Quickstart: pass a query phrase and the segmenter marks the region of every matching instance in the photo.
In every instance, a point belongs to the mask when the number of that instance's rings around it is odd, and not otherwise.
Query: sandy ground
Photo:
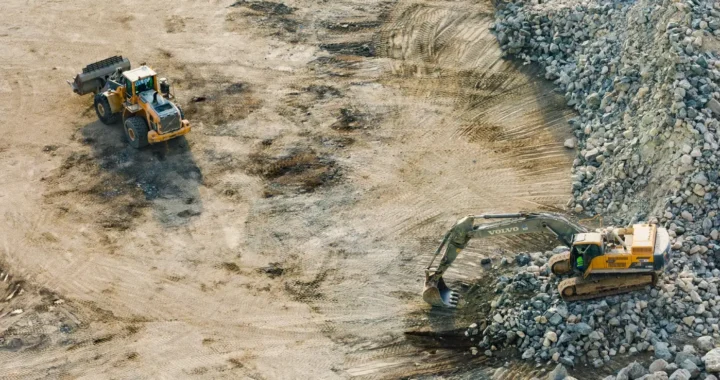
[[[405,332],[445,332],[465,326],[478,315],[468,312],[431,311],[420,299],[424,268],[444,231],[463,214],[562,208],[569,198],[571,154],[562,147],[571,113],[536,75],[503,60],[488,27],[493,14],[489,1],[287,1],[284,6],[263,2],[178,0],[171,2],[33,1],[5,0],[0,7],[5,21],[0,26],[0,268],[7,300],[0,302],[0,376],[9,378],[158,379],[201,378],[391,378],[440,374],[457,378],[481,376],[491,364],[448,346],[431,334],[421,339]],[[116,54],[129,57],[134,64],[146,62],[169,79],[195,130],[185,138],[138,151],[126,146],[120,126],[104,126],[96,120],[90,96],[75,96],[65,82],[88,63]],[[486,275],[478,264],[481,257],[496,257],[528,239],[475,242],[447,275],[448,281],[471,283]]]

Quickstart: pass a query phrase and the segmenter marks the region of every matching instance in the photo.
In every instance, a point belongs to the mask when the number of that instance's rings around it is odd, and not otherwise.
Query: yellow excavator
[[[489,214],[462,218],[446,233],[431,262],[427,268],[423,297],[426,302],[434,306],[447,307],[456,307],[460,295],[448,288],[442,276],[471,239],[534,233],[547,233],[555,237],[564,245],[570,248],[569,252],[555,255],[548,261],[553,274],[560,276],[571,274],[576,276],[561,281],[557,290],[565,301],[583,300],[624,293],[644,288],[648,285],[654,286],[668,259],[670,248],[670,239],[667,229],[652,224],[642,223],[623,228],[604,228],[593,232],[558,214],[546,213],[517,213],[513,214]],[[437,267],[433,267],[433,263],[444,247],[444,253]],[[476,225],[475,221],[481,219],[500,221]]]

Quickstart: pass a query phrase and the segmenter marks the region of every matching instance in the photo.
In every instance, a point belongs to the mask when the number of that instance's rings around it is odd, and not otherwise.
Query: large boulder
[[[660,371],[664,371],[666,368],[668,364],[666,360],[662,359],[658,359],[651,363],[648,369],[650,373],[654,373]]]
[[[697,339],[697,346],[700,350],[701,352],[705,353],[713,349],[714,347],[714,339],[710,336],[703,336]]]
[[[720,372],[720,348],[716,348],[711,350],[702,357],[702,360],[705,365],[705,368],[707,372],[715,373]]]

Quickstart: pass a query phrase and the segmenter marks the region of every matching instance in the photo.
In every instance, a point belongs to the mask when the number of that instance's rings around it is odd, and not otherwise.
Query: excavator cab
[[[578,233],[575,237],[570,254],[570,263],[573,269],[573,271],[584,274],[591,265],[592,261],[597,257],[605,254],[603,240],[601,233]]]

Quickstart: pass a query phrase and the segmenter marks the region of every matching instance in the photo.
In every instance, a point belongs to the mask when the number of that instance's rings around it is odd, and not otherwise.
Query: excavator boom
[[[426,271],[426,279],[423,294],[424,300],[434,306],[455,307],[457,303],[457,294],[450,289],[445,283],[442,276],[459,254],[466,246],[470,239],[524,234],[529,233],[548,233],[556,237],[569,248],[572,244],[574,235],[587,231],[585,228],[557,214],[541,213],[517,213],[515,214],[489,214],[474,216],[468,216],[458,221],[446,234]],[[497,222],[475,225],[474,221],[481,219],[497,219]],[[435,259],[445,247],[443,255],[437,267],[432,267]]]

